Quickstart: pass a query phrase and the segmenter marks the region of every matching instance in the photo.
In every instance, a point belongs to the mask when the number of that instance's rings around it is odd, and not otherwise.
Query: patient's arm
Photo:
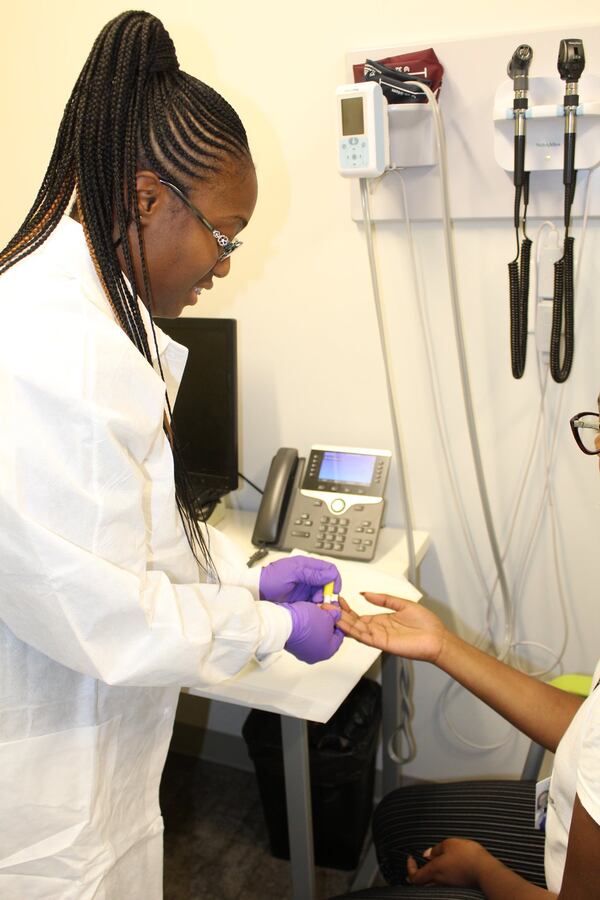
[[[448,630],[437,616],[420,604],[387,595],[364,593],[369,602],[394,611],[372,616],[356,616],[344,600],[340,598],[343,613],[338,625],[345,633],[366,644],[406,658],[429,661],[448,674],[535,741],[553,752],[582,701],[579,697],[557,689],[513,668],[472,646]]]

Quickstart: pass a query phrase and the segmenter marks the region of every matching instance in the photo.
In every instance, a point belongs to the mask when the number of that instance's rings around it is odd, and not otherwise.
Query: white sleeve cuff
[[[291,633],[292,627],[292,619],[288,610],[274,603],[266,601],[257,601],[257,610],[263,624],[263,637],[256,651],[256,659],[263,666],[270,665],[283,648]]]
[[[255,568],[249,568],[246,566],[239,570],[241,582],[240,583],[251,592],[255,600],[260,600],[259,583],[262,569],[259,565]]]

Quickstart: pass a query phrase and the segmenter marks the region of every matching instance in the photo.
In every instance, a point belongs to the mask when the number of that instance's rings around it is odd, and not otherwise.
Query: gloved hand
[[[299,660],[311,664],[330,658],[339,648],[343,639],[343,633],[335,626],[342,612],[336,607],[325,610],[314,603],[302,601],[280,604],[289,611],[292,618],[292,631],[284,647]]]
[[[260,599],[275,602],[284,602],[311,601],[315,603],[324,603],[323,586],[334,581],[334,593],[338,594],[341,589],[341,579],[338,569],[334,564],[320,560],[298,555],[276,561],[264,567],[261,571],[259,585]]]

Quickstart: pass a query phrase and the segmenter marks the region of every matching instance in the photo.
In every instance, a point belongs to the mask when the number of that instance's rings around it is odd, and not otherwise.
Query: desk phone
[[[298,456],[297,449],[281,448],[272,460],[252,539],[254,545],[288,551],[294,548],[305,551],[343,559],[372,560],[382,522],[385,502],[383,495],[388,475],[391,456],[391,451],[323,445],[313,445],[307,460]]]

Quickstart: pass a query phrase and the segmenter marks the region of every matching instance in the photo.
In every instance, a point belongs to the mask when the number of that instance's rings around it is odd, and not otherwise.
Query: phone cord
[[[550,373],[555,382],[562,383],[566,381],[572,368],[574,349],[574,238],[569,235],[569,224],[576,183],[565,185],[565,234],[563,256],[554,265],[554,289],[550,349]],[[561,335],[564,325],[564,356],[561,363]]]

